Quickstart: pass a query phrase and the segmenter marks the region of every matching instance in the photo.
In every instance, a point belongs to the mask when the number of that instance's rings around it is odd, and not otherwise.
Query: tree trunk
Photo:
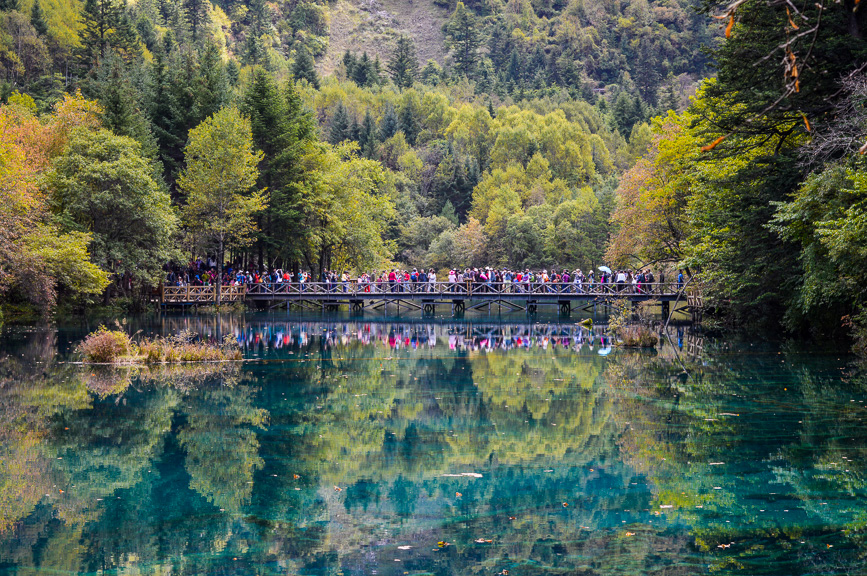
[[[222,238],[220,238],[217,259],[216,300],[216,304],[219,308],[221,304],[222,272],[224,255],[224,246]]]

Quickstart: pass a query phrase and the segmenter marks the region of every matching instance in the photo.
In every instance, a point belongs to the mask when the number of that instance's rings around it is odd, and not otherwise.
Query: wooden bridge
[[[700,299],[694,292],[681,293],[676,283],[643,284],[640,291],[633,285],[556,283],[487,283],[465,282],[412,283],[304,282],[285,282],[281,283],[256,283],[237,286],[223,286],[221,290],[222,303],[243,301],[252,302],[267,308],[284,304],[319,310],[335,310],[342,306],[349,306],[352,310],[375,309],[390,305],[434,313],[438,306],[448,306],[456,313],[493,306],[535,313],[540,305],[557,306],[562,313],[569,313],[575,307],[589,310],[597,304],[608,305],[615,301],[625,301],[637,305],[642,302],[659,302],[666,314],[671,302],[682,303],[684,309],[695,308]],[[187,286],[183,287],[160,287],[159,302],[164,306],[213,304],[216,300],[216,286]]]

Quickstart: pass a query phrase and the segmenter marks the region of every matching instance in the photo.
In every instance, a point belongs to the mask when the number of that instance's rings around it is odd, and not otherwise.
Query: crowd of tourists
[[[627,269],[614,270],[601,266],[598,271],[566,270],[514,270],[510,268],[478,268],[452,269],[440,276],[434,269],[414,268],[410,270],[392,268],[353,275],[346,271],[324,271],[317,276],[305,271],[294,272],[278,268],[266,270],[243,270],[237,266],[228,266],[223,273],[221,281],[223,286],[235,286],[255,284],[291,284],[301,291],[312,290],[314,283],[320,290],[339,292],[361,291],[378,293],[459,291],[470,288],[474,292],[572,292],[577,293],[609,290],[630,293],[646,293],[661,292],[665,282],[665,274],[661,270],[656,277],[650,269],[631,270]],[[218,276],[213,261],[196,260],[184,268],[168,268],[165,283],[170,286],[207,286],[216,284]],[[681,289],[684,285],[684,274],[678,271],[675,283],[669,288]]]

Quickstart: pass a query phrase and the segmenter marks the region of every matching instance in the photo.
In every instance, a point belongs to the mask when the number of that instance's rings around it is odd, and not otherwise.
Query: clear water
[[[835,352],[743,341],[712,341],[675,329],[656,354],[614,350],[572,322],[526,325],[521,317],[457,322],[348,319],[303,322],[272,316],[189,316],[140,319],[130,329],[169,333],[185,326],[209,338],[232,332],[243,344],[247,361],[242,366],[104,370],[66,364],[71,345],[93,326],[5,330],[0,390],[0,574],[406,574],[615,575],[748,574],[752,575],[865,574],[867,379],[852,359]]]

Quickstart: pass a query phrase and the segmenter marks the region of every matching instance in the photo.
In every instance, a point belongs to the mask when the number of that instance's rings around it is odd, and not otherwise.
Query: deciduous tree
[[[178,186],[185,195],[186,204],[183,209],[183,220],[194,241],[206,251],[213,250],[217,257],[218,275],[221,279],[226,248],[248,245],[254,238],[256,228],[254,216],[266,207],[263,191],[250,191],[255,185],[258,175],[258,165],[263,156],[261,152],[255,152],[250,122],[235,108],[224,108],[190,131],[189,141],[185,149],[186,166],[178,180]],[[218,281],[217,304],[221,304],[221,292]]]

